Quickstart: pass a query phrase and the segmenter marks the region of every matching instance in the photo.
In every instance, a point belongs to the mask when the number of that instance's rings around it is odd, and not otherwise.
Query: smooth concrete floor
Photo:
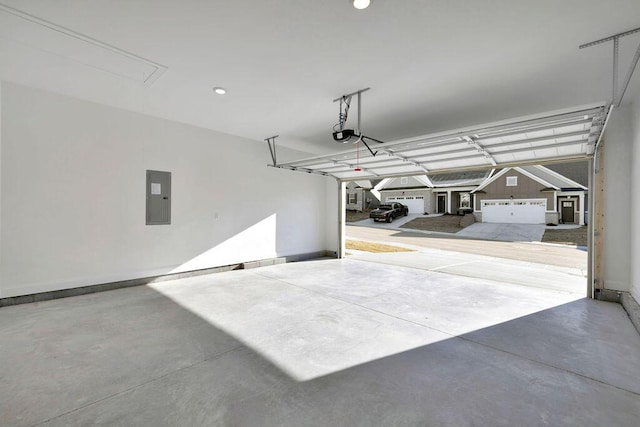
[[[640,338],[620,305],[586,299],[579,293],[534,286],[522,286],[484,278],[349,259],[294,263],[151,284],[144,286],[0,309],[0,426],[83,426],[88,425],[165,426],[637,426],[640,418]]]

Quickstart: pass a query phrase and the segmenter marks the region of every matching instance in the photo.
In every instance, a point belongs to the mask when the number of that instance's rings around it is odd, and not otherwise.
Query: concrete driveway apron
[[[467,237],[477,239],[505,241],[518,242],[540,242],[544,234],[546,225],[542,224],[517,224],[495,223],[475,223],[456,233],[457,236]]]
[[[409,214],[405,217],[401,217],[394,219],[391,223],[381,222],[376,222],[371,219],[367,219],[359,221],[348,223],[351,225],[371,227],[387,229],[398,229],[403,225],[414,219],[420,217],[425,216],[421,214]]]

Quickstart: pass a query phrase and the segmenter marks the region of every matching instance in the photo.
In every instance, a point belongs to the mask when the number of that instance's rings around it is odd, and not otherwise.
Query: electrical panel
[[[162,171],[147,170],[146,175],[146,225],[165,225],[171,223],[171,173]]]

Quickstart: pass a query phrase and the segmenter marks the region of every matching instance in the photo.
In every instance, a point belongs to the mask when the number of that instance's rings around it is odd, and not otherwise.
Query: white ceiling
[[[343,94],[371,86],[363,96],[363,132],[378,139],[393,140],[607,100],[611,97],[611,43],[580,50],[578,45],[640,26],[640,0],[539,0],[533,1],[491,0],[373,0],[369,9],[357,12],[347,0],[250,0],[246,1],[146,0],[0,0],[0,77],[5,80],[258,140],[279,134],[278,144],[319,155],[345,148],[334,143],[330,134],[338,115],[338,105],[331,101]],[[638,33],[621,40],[622,75],[640,38]],[[229,92],[223,97],[212,94],[213,86],[224,86]],[[631,90],[637,90],[638,75],[634,77]]]

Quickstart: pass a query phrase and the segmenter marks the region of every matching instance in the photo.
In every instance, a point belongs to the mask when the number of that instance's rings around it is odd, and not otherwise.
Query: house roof
[[[472,191],[479,191],[505,174],[510,170],[516,170],[547,187],[555,190],[572,189],[587,190],[585,186],[562,175],[544,166],[538,165],[530,165],[528,166],[504,168],[496,174],[491,177],[491,171],[471,171],[457,172],[427,176],[428,175],[415,176],[411,177],[422,183],[425,188],[473,187],[474,185],[478,187]],[[397,181],[398,177],[384,179],[374,188],[379,191],[387,189],[391,183]],[[401,187],[393,187],[393,189],[397,189]]]
[[[519,172],[547,187],[555,190],[572,189],[586,190],[586,187],[551,170],[541,165],[532,165],[534,166],[511,167],[503,169],[488,179],[471,192],[476,192],[480,191],[510,171],[514,170]]]
[[[389,189],[390,185],[398,180],[403,177],[389,177],[391,178],[386,178],[379,182],[374,188],[379,191]],[[427,175],[418,175],[410,177],[418,182],[418,184],[425,188],[430,188],[434,187]],[[415,185],[409,186],[408,183],[406,187],[398,186],[392,189],[413,188],[417,187]]]
[[[544,166],[584,186],[588,186],[589,167],[588,162],[584,161],[578,161],[580,162],[562,163],[555,163]]]
[[[353,181],[358,187],[366,189],[370,189],[374,187],[373,186],[370,180],[356,180],[358,181]]]
[[[562,189],[575,189],[586,190],[587,187],[560,174],[544,166],[539,165],[535,166],[524,166],[520,168],[541,179],[551,184],[553,188]]]
[[[459,172],[435,175],[430,175],[429,177],[434,187],[444,188],[448,187],[467,186],[472,186],[479,185],[490,176],[491,172],[489,169],[484,171],[477,171]]]

